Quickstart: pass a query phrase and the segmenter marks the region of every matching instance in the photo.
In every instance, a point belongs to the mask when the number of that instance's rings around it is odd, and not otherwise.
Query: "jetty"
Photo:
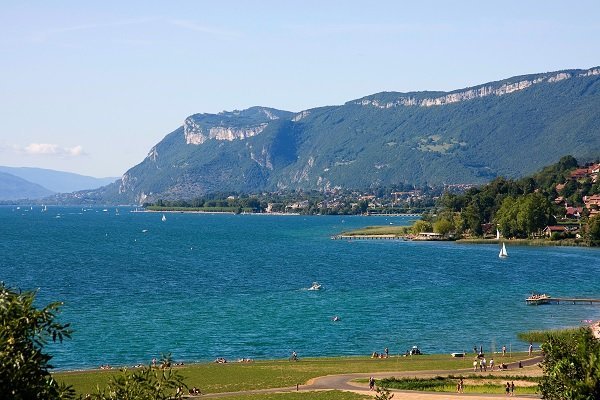
[[[600,299],[586,298],[576,298],[554,297],[545,294],[537,295],[534,294],[525,299],[526,303],[531,305],[552,304],[600,304]]]
[[[401,236],[390,234],[385,234],[381,235],[335,235],[331,236],[331,240],[407,240],[406,236]]]

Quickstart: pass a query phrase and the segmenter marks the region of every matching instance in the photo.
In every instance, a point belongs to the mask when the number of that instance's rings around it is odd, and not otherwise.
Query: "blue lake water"
[[[188,214],[168,213],[164,223],[158,213],[131,213],[129,208],[91,209],[49,207],[46,213],[35,207],[0,207],[0,278],[10,286],[28,290],[39,289],[39,305],[58,300],[65,302],[60,321],[70,322],[75,331],[72,340],[49,347],[56,368],[68,369],[144,363],[169,351],[176,361],[205,361],[220,357],[231,359],[246,357],[257,359],[287,357],[293,349],[302,356],[363,355],[388,347],[393,355],[418,344],[425,352],[469,351],[475,345],[496,351],[503,345],[518,351],[528,347],[515,337],[518,331],[580,325],[582,320],[600,319],[600,305],[570,305],[526,306],[524,300],[532,291],[546,292],[554,296],[600,297],[600,249],[545,247],[509,247],[509,259],[498,259],[498,245],[466,245],[447,243],[374,240],[330,240],[330,236],[341,231],[369,225],[406,224],[412,220],[406,217],[292,216]],[[306,291],[314,280],[324,285],[321,291]],[[336,314],[342,321],[330,320]]]

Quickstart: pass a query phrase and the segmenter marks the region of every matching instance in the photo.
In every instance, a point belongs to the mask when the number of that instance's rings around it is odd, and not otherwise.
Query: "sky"
[[[0,166],[47,168],[97,177],[118,177],[143,160],[151,148],[170,132],[180,127],[187,115],[243,109],[257,105],[293,111],[338,104],[381,91],[453,90],[519,75],[575,68],[585,69],[600,65],[600,0],[584,0],[573,3],[552,0],[454,1],[267,1],[151,1],[0,1]]]

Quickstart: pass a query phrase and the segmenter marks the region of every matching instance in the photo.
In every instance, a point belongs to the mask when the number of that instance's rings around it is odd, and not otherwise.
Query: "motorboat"
[[[311,287],[307,290],[313,290],[313,291],[317,290],[321,290],[322,286],[322,285],[317,282],[313,282]]]
[[[526,303],[532,305],[549,304],[551,301],[551,296],[550,296],[546,294],[541,294],[533,293],[526,299]]]

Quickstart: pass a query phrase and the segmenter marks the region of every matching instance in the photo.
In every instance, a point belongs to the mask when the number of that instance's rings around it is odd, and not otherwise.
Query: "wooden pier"
[[[400,236],[389,234],[391,235],[335,235],[331,236],[331,240],[407,240],[405,236]]]
[[[531,296],[526,299],[526,303],[531,305],[552,304],[600,304],[600,299],[582,298],[565,298],[553,297],[545,295],[539,296]]]

